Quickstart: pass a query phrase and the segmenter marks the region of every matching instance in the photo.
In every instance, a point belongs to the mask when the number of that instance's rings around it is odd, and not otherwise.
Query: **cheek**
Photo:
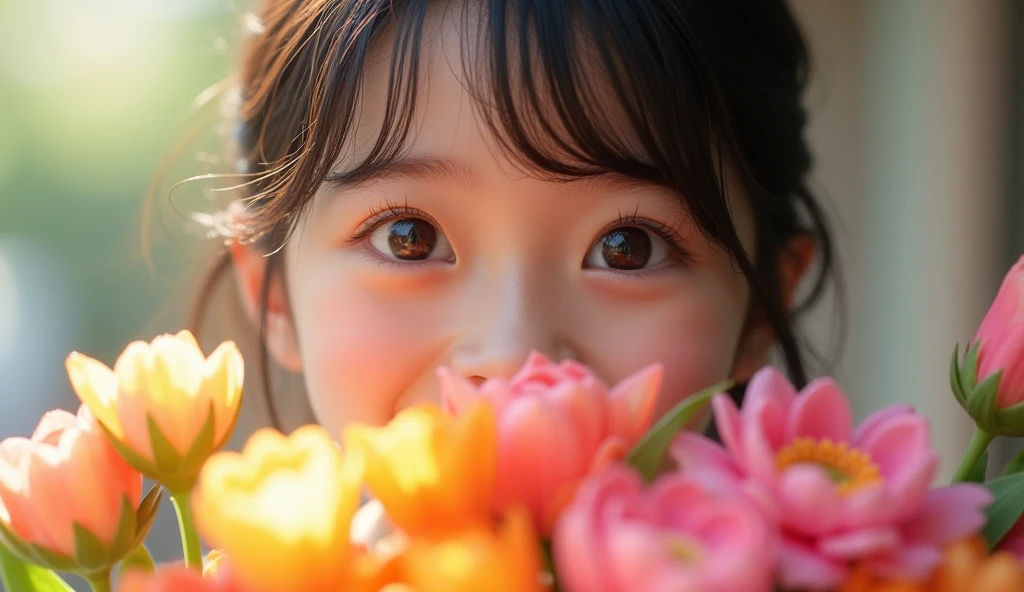
[[[300,272],[292,275],[291,294],[307,392],[318,421],[337,437],[346,424],[354,421],[379,425],[391,420],[396,404],[410,384],[417,381],[435,360],[437,347],[430,336],[439,335],[430,325],[438,316],[432,309],[437,303],[436,299],[410,298],[369,290],[338,264],[298,266]]]
[[[593,344],[607,344],[604,348],[589,351],[594,362],[589,362],[611,383],[616,383],[647,364],[659,362],[664,365],[664,379],[654,418],[661,417],[681,400],[730,376],[739,343],[745,316],[745,298],[742,293],[709,291],[704,293],[691,292],[686,296],[636,310],[626,317],[630,320],[616,329],[606,325],[595,330],[588,341]]]

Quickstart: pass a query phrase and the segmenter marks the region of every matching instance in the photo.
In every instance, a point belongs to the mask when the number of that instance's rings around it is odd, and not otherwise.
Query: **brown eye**
[[[385,257],[406,261],[421,261],[429,259],[436,259],[439,255],[443,258],[450,258],[449,249],[445,238],[433,224],[422,219],[416,218],[404,218],[379,226],[369,237],[370,244]]]
[[[643,269],[659,263],[668,256],[668,248],[660,237],[652,238],[651,233],[643,228],[623,226],[607,232],[594,243],[587,255],[585,262],[586,267],[620,270],[626,271]]]

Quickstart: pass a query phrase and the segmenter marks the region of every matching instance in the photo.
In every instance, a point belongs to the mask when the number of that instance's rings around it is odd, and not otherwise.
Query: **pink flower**
[[[1003,371],[997,395],[997,408],[1004,409],[1024,402],[1024,257],[1022,257],[1006,276],[994,302],[985,317],[975,338],[980,344],[978,355],[977,379],[979,383],[999,370]]]
[[[103,546],[107,557],[92,557],[108,566],[135,547],[112,548],[119,539],[123,545],[140,542],[146,531],[136,532],[136,527],[148,530],[149,524],[136,524],[135,512],[141,501],[142,475],[131,468],[116,452],[86,406],[82,406],[77,416],[59,409],[44,415],[31,438],[9,438],[0,443],[0,533],[10,540],[11,547],[35,558],[42,551],[41,557],[71,561],[76,552],[75,523],[89,531]],[[123,520],[125,505],[133,513],[128,521]],[[128,533],[120,533],[125,527],[134,529]],[[75,564],[68,563],[62,567],[67,569]],[[76,567],[94,568],[98,565]]]
[[[557,571],[566,590],[586,592],[613,592],[639,590],[650,592],[755,592],[771,590],[777,551],[777,532],[773,524],[739,493],[707,487],[697,480],[678,473],[666,474],[645,490],[640,477],[633,471],[622,466],[615,466],[584,481],[576,498],[557,523],[553,541]]]
[[[895,579],[923,579],[940,560],[943,546],[977,532],[985,523],[984,509],[993,496],[981,486],[966,484],[928,491],[937,466],[926,420],[905,406],[893,406],[875,413],[854,430],[851,409],[843,392],[831,380],[816,380],[798,395],[789,381],[777,371],[768,367],[753,377],[741,412],[725,394],[713,398],[715,417],[728,454],[707,452],[718,447],[700,436],[685,434],[675,442],[673,452],[684,471],[740,482],[748,489],[758,491],[777,517],[783,534],[780,576],[783,586],[815,590],[835,588],[842,580],[851,561],[861,562],[878,575]]]
[[[526,505],[542,534],[548,534],[561,510],[571,499],[577,485],[586,475],[610,462],[624,457],[650,425],[662,374],[661,365],[651,365],[631,375],[610,391],[585,365],[569,360],[554,364],[541,354],[532,352],[521,370],[511,380],[489,379],[479,387],[444,367],[438,371],[442,398],[448,410],[458,413],[482,397],[492,405],[497,414],[499,445],[496,509],[501,510],[515,503]]]

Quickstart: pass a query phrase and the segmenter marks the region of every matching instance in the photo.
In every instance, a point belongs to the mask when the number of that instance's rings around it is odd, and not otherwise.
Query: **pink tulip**
[[[994,302],[985,317],[975,338],[979,344],[977,378],[979,383],[999,370],[1003,371],[997,395],[997,408],[1004,409],[1024,402],[1024,257],[1022,257],[1006,276]]]
[[[843,392],[830,380],[816,380],[798,395],[789,380],[770,367],[757,373],[751,382],[741,412],[726,395],[715,395],[712,407],[726,450],[700,436],[685,434],[674,443],[673,453],[684,472],[713,476],[722,481],[742,482],[746,489],[761,492],[763,502],[779,520],[782,531],[781,582],[786,587],[815,590],[832,589],[841,583],[851,562],[858,561],[884,578],[923,579],[941,559],[943,546],[978,532],[985,522],[983,511],[993,496],[983,487],[969,483],[929,491],[938,459],[930,444],[927,421],[905,406],[893,406],[875,413],[854,430],[850,406]]]
[[[553,543],[557,571],[566,590],[585,592],[623,592],[635,590],[654,592],[756,592],[771,590],[777,551],[777,532],[773,523],[743,496],[733,491],[712,489],[694,479],[678,473],[665,474],[646,490],[637,473],[623,466],[615,466],[584,481],[575,500],[563,514],[556,527]]]
[[[577,485],[586,475],[612,461],[622,459],[650,425],[662,375],[661,365],[651,365],[631,375],[610,391],[585,365],[569,360],[554,364],[541,354],[532,352],[523,368],[510,380],[490,379],[479,386],[445,368],[438,371],[443,402],[449,410],[458,413],[482,397],[494,407],[498,418],[499,449],[496,505],[499,510],[514,504],[526,505],[542,534],[550,533],[559,512],[571,499]]]
[[[65,558],[74,558],[76,547],[73,525],[78,524],[90,532],[107,548],[113,545],[122,527],[122,511],[126,498],[133,514],[140,503],[143,478],[117,454],[88,409],[83,405],[76,416],[63,410],[52,411],[44,415],[31,438],[9,438],[0,443],[0,524],[9,536],[13,535],[13,547],[37,547]],[[120,549],[121,554],[132,549]],[[136,532],[129,534],[134,540]]]

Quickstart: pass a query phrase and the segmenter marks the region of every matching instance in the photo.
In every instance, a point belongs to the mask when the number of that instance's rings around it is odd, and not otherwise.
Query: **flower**
[[[965,359],[961,362],[956,352],[951,367],[951,386],[958,401],[982,429],[991,434],[1019,437],[1024,436],[1024,257],[1022,257],[1006,276],[996,297],[969,346]]]
[[[964,484],[929,491],[938,459],[930,444],[927,421],[903,405],[878,411],[853,430],[851,409],[843,392],[829,379],[813,381],[800,395],[778,371],[768,368],[757,373],[750,383],[742,411],[723,393],[712,398],[715,417],[728,454],[706,454],[706,449],[718,447],[699,436],[687,435],[675,442],[675,454],[683,470],[699,474],[716,473],[719,480],[737,479],[763,494],[763,503],[778,516],[782,533],[780,576],[784,587],[826,589],[840,585],[850,564],[858,561],[875,574],[891,579],[923,580],[935,566],[945,545],[975,533],[985,524],[984,510],[993,496],[980,485]]]
[[[623,466],[615,466],[585,480],[574,502],[568,507],[556,526],[553,542],[557,571],[567,590],[593,592],[623,592],[631,590],[711,592],[740,590],[751,592],[771,590],[777,543],[777,532],[773,523],[739,492],[711,488],[690,477],[677,473],[665,474],[646,490],[638,473]]]
[[[497,443],[494,414],[486,405],[477,405],[460,418],[451,417],[432,404],[402,409],[388,425],[379,428],[355,424],[345,430],[343,437],[346,450],[363,454],[366,462],[365,477],[367,485],[383,506],[392,522],[410,535],[431,534],[455,530],[491,517],[493,502]]]
[[[44,415],[30,439],[9,438],[0,443],[0,540],[25,559],[53,569],[91,574],[107,569],[139,545],[147,534],[155,514],[160,491],[152,492],[142,504],[142,476],[117,455],[86,406],[81,406],[77,416],[62,410],[52,411]]]
[[[241,592],[245,590],[225,572],[220,572],[214,576],[204,575],[179,563],[163,568],[151,573],[143,570],[129,570],[120,579],[116,588],[117,592]]]
[[[399,561],[404,575],[403,581],[417,592],[473,592],[485,590],[492,592],[529,592],[542,590],[541,575],[540,545],[528,514],[522,508],[511,508],[497,529],[484,522],[474,524],[440,539],[413,538]]]
[[[448,408],[457,413],[481,398],[494,407],[498,418],[498,467],[495,503],[498,509],[521,503],[529,509],[542,535],[549,534],[559,513],[571,499],[579,482],[588,474],[615,460],[621,460],[649,427],[662,377],[662,366],[651,365],[630,376],[610,390],[585,366],[569,359],[555,365],[540,353],[532,352],[523,367],[511,380],[491,379],[479,386],[445,368],[438,370],[442,398]]]
[[[160,335],[150,343],[138,341],[129,344],[119,357],[112,370],[97,360],[76,352],[67,357],[66,365],[72,386],[80,399],[90,408],[110,436],[119,452],[136,468],[146,475],[163,483],[173,492],[190,490],[200,468],[211,453],[224,445],[234,428],[240,407],[244,362],[234,342],[223,342],[208,358],[204,357],[194,337],[186,330],[174,336]]]
[[[855,568],[838,592],[961,592],[967,590],[974,592],[1018,592],[1024,589],[1024,566],[1011,554],[1001,551],[988,556],[982,539],[972,537],[952,544],[945,551],[942,563],[927,581],[921,582],[899,581],[889,581],[879,578],[861,566]]]
[[[193,498],[194,516],[198,530],[205,540],[228,556],[232,570],[249,592],[318,592],[336,589],[350,573],[351,550],[349,540],[351,519],[359,503],[362,463],[358,456],[345,455],[322,427],[310,425],[300,428],[287,437],[267,427],[254,433],[240,453],[220,452],[211,457],[203,469]]]

